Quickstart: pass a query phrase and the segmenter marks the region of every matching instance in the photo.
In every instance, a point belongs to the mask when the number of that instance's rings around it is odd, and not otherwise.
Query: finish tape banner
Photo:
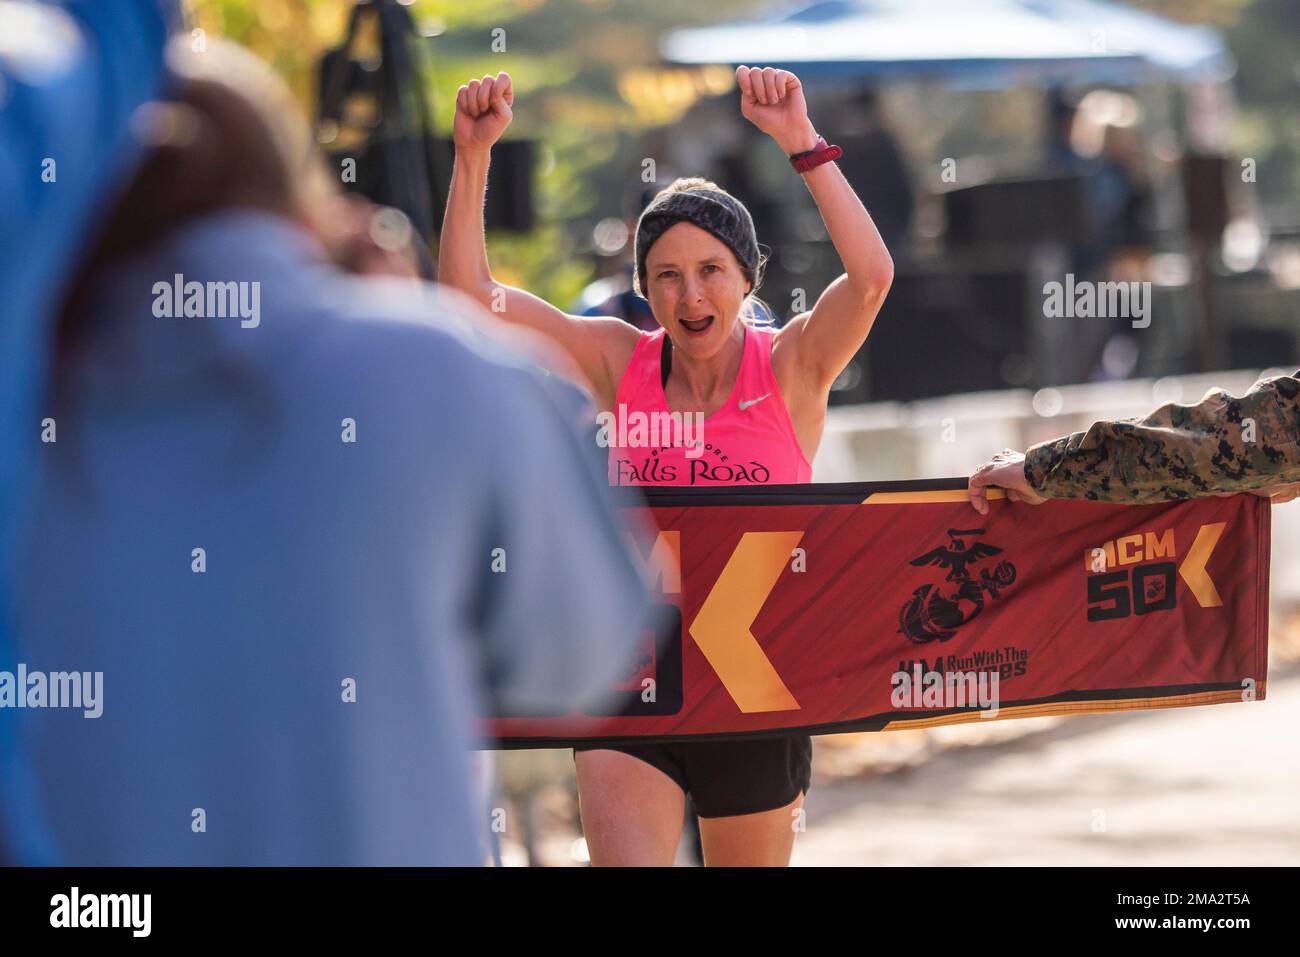
[[[659,532],[644,559],[663,598],[658,628],[645,633],[641,653],[606,701],[582,714],[558,707],[550,713],[497,715],[488,729],[502,747],[564,747],[579,742],[620,743],[920,728],[966,721],[1178,707],[1264,699],[1266,686],[1270,504],[1250,494],[1139,506],[1056,500],[1037,506],[1009,502],[995,490],[987,517],[969,507],[963,478],[902,483],[830,484],[708,489],[648,488],[645,509]]]

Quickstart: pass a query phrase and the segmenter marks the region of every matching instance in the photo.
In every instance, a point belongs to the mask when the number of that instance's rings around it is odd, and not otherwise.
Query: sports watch
[[[799,174],[805,173],[823,164],[840,158],[843,154],[842,148],[837,145],[828,145],[824,137],[818,136],[816,143],[812,149],[791,155],[789,159],[792,166]]]

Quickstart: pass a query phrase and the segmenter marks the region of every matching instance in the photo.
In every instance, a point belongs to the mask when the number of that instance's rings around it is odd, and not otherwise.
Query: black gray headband
[[[634,291],[645,297],[646,257],[651,246],[669,228],[679,222],[689,222],[709,232],[729,247],[735,255],[752,287],[751,292],[757,289],[760,255],[752,218],[743,203],[721,189],[694,187],[687,190],[660,194],[643,212],[638,222],[635,241],[636,273],[634,277]]]

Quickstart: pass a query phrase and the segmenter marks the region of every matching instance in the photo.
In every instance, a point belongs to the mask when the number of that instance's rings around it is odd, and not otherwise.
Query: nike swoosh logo
[[[760,402],[769,397],[772,393],[768,393],[755,399],[739,401],[738,405],[740,410],[742,411]]]

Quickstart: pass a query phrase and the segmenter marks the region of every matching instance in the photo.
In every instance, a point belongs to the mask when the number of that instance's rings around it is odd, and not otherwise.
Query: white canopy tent
[[[661,52],[668,61],[679,64],[755,63],[797,69],[802,76],[881,77],[940,76],[968,87],[1000,87],[1024,80],[1070,83],[1135,83],[1161,76],[1200,80],[1223,80],[1233,73],[1233,60],[1215,29],[1183,24],[1104,0],[824,0],[797,4],[757,18],[670,33],[661,41]]]

